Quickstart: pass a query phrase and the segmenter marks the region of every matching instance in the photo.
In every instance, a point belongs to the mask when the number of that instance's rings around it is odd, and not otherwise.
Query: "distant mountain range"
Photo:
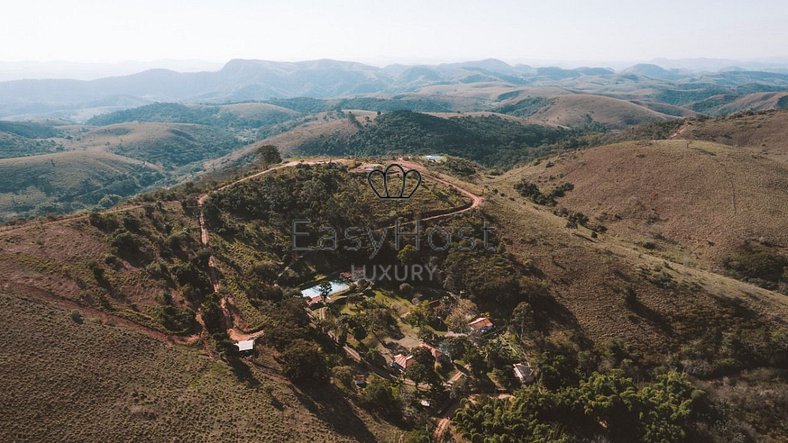
[[[652,65],[637,65],[620,72],[605,67],[583,67],[571,69],[517,65],[513,66],[496,59],[434,65],[392,65],[381,68],[359,63],[323,59],[300,62],[276,62],[256,60],[232,60],[217,71],[183,72],[161,69],[151,69],[136,74],[89,80],[43,79],[0,82],[0,118],[13,119],[46,117],[84,119],[99,113],[129,108],[155,102],[190,102],[219,103],[299,97],[352,97],[413,92],[432,85],[488,83],[499,83],[510,86],[535,85],[549,85],[584,77],[599,77],[601,83],[613,83],[621,76],[629,76],[627,80],[660,81],[689,81],[698,78],[699,74]],[[764,78],[768,85],[781,87],[788,84],[788,75],[747,71],[726,71],[726,79],[742,72],[746,82],[757,76]],[[706,75],[703,80],[708,82],[710,77]]]

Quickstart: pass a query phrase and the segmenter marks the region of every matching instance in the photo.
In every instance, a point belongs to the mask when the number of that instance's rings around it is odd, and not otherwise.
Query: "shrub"
[[[517,192],[522,196],[528,199],[537,204],[544,205],[550,203],[550,200],[541,192],[536,184],[530,182],[525,179],[521,179],[514,187]]]
[[[141,229],[141,221],[128,212],[125,212],[123,219],[123,225],[128,231],[137,232]]]
[[[423,429],[416,429],[418,430],[413,430],[406,433],[404,439],[404,443],[429,443],[433,441],[430,434]]]
[[[101,198],[101,199],[98,203],[99,206],[106,209],[111,207],[117,204],[121,200],[121,196],[114,194],[108,194]]]
[[[165,299],[165,303],[157,307],[159,320],[166,329],[178,333],[186,333],[192,331],[196,325],[195,314],[191,309],[180,309],[170,304]]]
[[[279,270],[277,264],[269,260],[263,260],[255,262],[252,266],[252,273],[258,277],[262,279],[269,280],[276,278]]]
[[[252,279],[249,283],[249,288],[248,292],[251,297],[261,300],[266,300],[276,302],[283,300],[284,294],[281,287],[264,283],[256,279]]]
[[[361,403],[376,410],[383,412],[392,412],[399,407],[397,399],[394,394],[394,386],[386,380],[376,375],[373,375],[368,378],[366,387],[360,399]]]
[[[770,251],[762,250],[753,250],[738,255],[726,257],[724,263],[726,267],[743,277],[748,278],[765,280],[771,282],[778,282],[782,277],[788,264],[788,259],[784,256]]]
[[[343,387],[348,388],[352,388],[353,384],[353,377],[354,371],[352,367],[348,366],[335,366],[331,371],[332,377]]]
[[[118,226],[117,220],[113,216],[109,215],[103,215],[97,212],[91,212],[88,217],[88,220],[91,225],[105,232],[110,232],[115,230]]]
[[[264,145],[257,148],[256,153],[257,156],[261,161],[264,165],[270,165],[280,163],[282,161],[280,153],[277,147],[272,145]]]
[[[631,307],[637,304],[637,293],[634,287],[630,286],[625,289],[624,299],[627,306]]]
[[[223,332],[227,331],[224,322],[224,314],[221,308],[218,294],[214,293],[202,303],[201,312],[202,318],[207,330],[212,333]]]
[[[212,337],[215,342],[215,348],[217,353],[226,360],[233,361],[239,357],[239,352],[235,342],[228,337],[226,333],[220,332],[212,335]]]
[[[289,344],[282,354],[283,366],[283,374],[288,378],[294,381],[301,382],[315,382],[327,380],[328,376],[328,372],[324,355],[317,346],[305,340],[299,339]]]
[[[78,324],[82,324],[83,322],[83,318],[81,312],[77,310],[72,310],[69,315],[70,316],[71,320]]]
[[[111,238],[110,244],[112,249],[113,254],[124,258],[128,260],[136,260],[146,256],[147,252],[144,248],[144,243],[140,237],[127,231],[122,231]]]
[[[119,268],[123,265],[120,259],[116,256],[112,254],[107,254],[104,258],[104,263],[116,270],[121,269]]]

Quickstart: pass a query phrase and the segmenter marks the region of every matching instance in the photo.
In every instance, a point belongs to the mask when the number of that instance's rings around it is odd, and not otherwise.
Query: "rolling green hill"
[[[104,114],[91,118],[87,123],[91,125],[103,126],[137,121],[144,122],[179,123],[186,123],[229,128],[242,129],[257,128],[284,122],[298,116],[298,112],[274,105],[262,103],[242,103],[218,106],[212,105],[187,105],[176,103],[157,103],[127,110]]]
[[[236,136],[233,132],[220,128],[190,124],[147,124],[143,126],[132,124],[122,124],[103,127],[93,133],[97,135],[119,134],[110,145],[106,147],[107,151],[145,162],[159,165],[169,170],[196,163],[206,159],[220,156],[246,144],[246,140]],[[131,132],[124,134],[120,132],[130,131],[140,132],[140,128],[143,133],[139,138],[132,136]]]
[[[136,194],[163,178],[162,174],[154,168],[126,158],[108,153],[66,152],[28,157],[0,160],[0,219],[7,220],[12,218],[51,213],[60,213],[86,209],[98,204],[111,205],[123,198]]]
[[[53,138],[61,136],[62,132],[56,127],[50,124],[35,122],[13,122],[0,120],[0,159],[19,157],[48,153],[63,149],[61,145]]]
[[[28,138],[20,136],[16,134],[8,132],[0,132],[0,159],[7,158],[23,157],[27,156],[54,152],[62,148],[58,143],[52,140]]]

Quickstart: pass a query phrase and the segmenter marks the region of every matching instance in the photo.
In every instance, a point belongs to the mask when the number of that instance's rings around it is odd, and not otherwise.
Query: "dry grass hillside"
[[[579,127],[595,122],[613,128],[621,128],[644,123],[663,121],[673,117],[627,101],[608,97],[582,94],[556,96],[549,104],[529,116],[528,122],[554,126]]]
[[[194,124],[171,123],[131,122],[99,127],[91,130],[72,139],[70,144],[66,145],[67,149],[86,151],[107,151],[149,163],[170,170],[228,153],[253,139],[246,140],[224,129]]]
[[[263,145],[267,144],[277,146],[282,153],[287,153],[292,151],[296,147],[308,140],[323,137],[346,137],[355,133],[359,128],[345,115],[339,115],[332,113],[319,113],[314,116],[314,118],[288,131],[265,139],[256,144]],[[349,111],[356,115],[359,124],[363,125],[366,123],[365,118],[374,119],[375,113],[368,111]]]
[[[784,163],[788,161],[788,111],[770,111],[751,115],[738,115],[733,117],[712,119],[700,121],[692,120],[680,129],[676,137],[697,140],[706,140],[737,147],[742,147]]]
[[[561,156],[511,172],[511,176],[525,178],[547,193],[562,183],[573,183],[574,189],[558,200],[560,206],[587,214],[594,223],[604,224],[611,234],[632,244],[646,245],[677,261],[700,264],[718,270],[724,257],[737,251],[746,240],[776,247],[783,252],[788,242],[788,171],[785,165],[747,151],[711,142],[679,140],[649,142],[630,142],[600,147]]]
[[[0,343],[0,366],[6,385],[0,394],[0,425],[5,441],[173,441],[194,442],[227,441],[349,442],[354,441],[397,441],[399,431],[382,421],[377,421],[329,388],[298,389],[278,375],[277,364],[267,355],[236,372],[217,359],[204,355],[198,348],[172,346],[128,328],[114,320],[97,318],[83,310],[83,318],[75,320],[69,311],[5,287],[0,293],[0,310],[13,313],[13,321],[3,326]]]
[[[77,304],[111,312],[116,317],[124,318],[149,328],[165,331],[157,317],[158,301],[165,292],[171,293],[176,304],[186,305],[181,288],[155,277],[156,250],[167,249],[164,244],[196,244],[199,234],[196,220],[185,215],[177,202],[145,207],[122,207],[107,214],[104,221],[132,234],[135,243],[122,246],[123,238],[117,241],[101,228],[91,224],[88,216],[77,216],[60,220],[30,222],[17,227],[9,226],[0,232],[0,265],[3,287],[36,294],[40,297],[68,305]],[[182,260],[175,255],[166,266],[172,267]]]
[[[556,331],[576,326],[591,340],[597,343],[620,340],[657,359],[665,358],[663,352],[676,351],[678,347],[704,335],[709,323],[728,331],[738,326],[755,327],[770,325],[784,329],[786,325],[783,318],[788,311],[788,304],[783,296],[749,284],[664,259],[648,251],[639,251],[619,242],[613,234],[593,238],[587,229],[568,229],[565,218],[553,214],[549,208],[538,206],[508,190],[488,197],[485,211],[493,217],[508,249],[521,260],[538,270],[537,274],[545,276],[551,293],[558,303],[549,320],[557,325]],[[638,303],[629,307],[624,298],[630,287],[637,295]],[[514,181],[501,177],[489,185],[503,189]]]
[[[173,124],[165,123],[139,122],[123,123],[90,129],[79,127],[80,132],[73,135],[71,140],[66,143],[66,149],[73,150],[104,151],[115,145],[126,143],[130,144],[135,143],[150,143],[160,138],[168,136],[169,132],[173,127]]]
[[[780,104],[788,101],[788,92],[766,92],[749,94],[737,98],[732,102],[719,107],[717,113],[725,115],[745,111],[763,111],[776,109],[780,109]]]
[[[550,339],[602,345],[614,343],[632,350],[641,364],[680,364],[689,375],[703,379],[703,387],[711,398],[730,403],[736,410],[736,416],[757,432],[756,441],[779,441],[787,430],[773,425],[785,407],[785,389],[779,371],[757,369],[761,363],[746,361],[747,369],[732,374],[736,387],[710,369],[723,367],[725,347],[720,345],[721,337],[745,337],[753,346],[776,349],[788,330],[785,317],[788,312],[788,302],[783,295],[734,279],[663,258],[660,251],[644,250],[618,238],[627,233],[627,229],[614,228],[607,234],[594,235],[586,227],[568,228],[566,218],[553,214],[552,208],[534,204],[512,189],[523,171],[513,175],[487,178],[488,189],[485,210],[493,219],[508,251],[543,278],[555,302],[540,307],[538,322],[550,325]],[[763,404],[774,405],[767,414],[763,412]],[[582,189],[580,184],[569,195]]]
[[[299,113],[290,109],[268,103],[250,102],[246,103],[238,103],[223,105],[221,107],[220,115],[226,112],[245,119],[265,120],[271,116],[286,115],[296,117]]]

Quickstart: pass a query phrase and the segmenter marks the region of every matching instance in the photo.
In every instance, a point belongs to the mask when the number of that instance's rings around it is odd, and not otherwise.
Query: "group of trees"
[[[379,155],[390,154],[393,146],[401,153],[416,154],[429,154],[438,152],[475,161],[487,165],[509,165],[529,159],[529,148],[556,143],[566,134],[564,130],[542,126],[525,124],[495,116],[442,118],[410,111],[395,111],[379,115],[374,125],[368,125],[349,138],[323,137],[308,141],[299,147],[300,151],[311,154],[354,155]]]
[[[547,194],[543,194],[540,190],[537,185],[523,178],[514,186],[515,190],[522,196],[527,198],[536,204],[545,205],[555,205],[555,198],[563,197],[567,191],[574,189],[574,185],[570,183],[563,183],[559,185]]]
[[[788,285],[788,256],[779,253],[764,246],[750,244],[747,242],[739,253],[728,256],[724,258],[723,263],[728,270],[738,278],[745,279],[764,287],[771,289],[777,289],[781,282]],[[784,289],[788,292],[788,287]]]
[[[202,316],[211,333],[224,332],[223,316],[208,273],[208,258],[211,254],[195,238],[196,232],[178,225],[172,212],[162,210],[162,204],[143,204],[143,212],[127,211],[117,214],[90,213],[88,222],[103,233],[112,253],[106,255],[103,261],[109,270],[93,261],[90,266],[99,285],[114,296],[122,290],[121,284],[114,288],[112,282],[121,282],[126,279],[116,274],[125,270],[128,265],[138,268],[164,286],[163,295],[158,297],[153,308],[156,318],[167,331],[178,333],[192,333],[196,326],[195,311],[202,308]],[[180,292],[185,300],[175,300],[173,294]]]
[[[531,276],[529,271],[521,265],[510,258],[505,252],[495,251],[461,251],[456,249],[449,252],[444,263],[443,271],[445,288],[456,293],[464,293],[479,305],[492,305],[503,311],[511,310],[521,301],[540,298],[548,295],[547,287],[538,280]],[[484,269],[485,273],[475,272],[479,269]]]
[[[473,402],[468,402],[454,414],[454,423],[470,441],[478,442],[568,441],[594,436],[607,438],[615,442],[641,441],[646,442],[683,441],[689,438],[693,421],[703,413],[705,401],[703,392],[694,388],[684,375],[676,372],[669,372],[658,377],[654,382],[639,386],[615,369],[607,374],[594,373],[576,385],[553,390],[530,386],[518,390],[512,399],[496,399],[482,396]]]
[[[295,339],[282,351],[281,357],[283,364],[283,374],[290,379],[297,382],[319,382],[327,380],[328,376],[328,370],[326,360],[323,351],[314,343],[301,339]]]
[[[413,360],[408,367],[405,373],[407,377],[417,383],[426,383],[432,386],[439,386],[440,380],[435,370],[435,359],[428,348],[417,348],[412,352]]]
[[[175,306],[171,292],[165,292],[161,299],[159,304],[156,308],[160,321],[167,330],[178,333],[188,333],[194,330],[196,325],[195,316],[195,312],[188,308]]]

